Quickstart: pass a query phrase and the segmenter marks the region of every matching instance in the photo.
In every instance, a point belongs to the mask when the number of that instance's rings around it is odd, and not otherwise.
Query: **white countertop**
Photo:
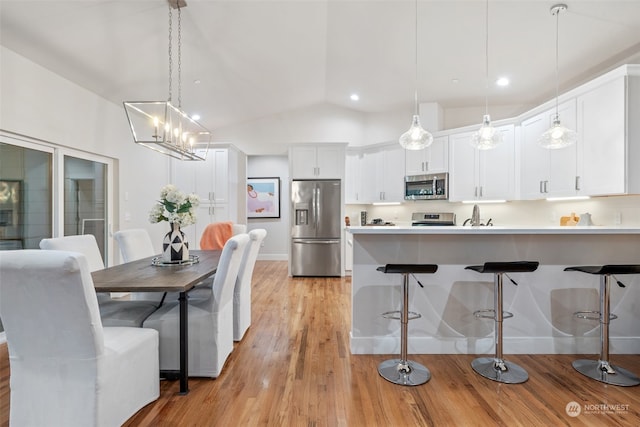
[[[509,226],[505,227],[501,226],[483,226],[479,227],[463,226],[352,226],[346,228],[347,232],[354,234],[394,235],[447,234],[484,234],[488,235],[499,234],[565,234],[569,235],[574,234],[640,234],[640,227],[610,226]]]

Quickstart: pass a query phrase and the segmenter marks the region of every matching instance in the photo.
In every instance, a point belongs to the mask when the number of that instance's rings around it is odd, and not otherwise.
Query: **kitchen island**
[[[577,311],[599,309],[599,276],[563,271],[565,267],[575,265],[640,264],[640,228],[590,226],[580,227],[466,227],[456,226],[413,227],[409,226],[367,227],[348,227],[353,239],[351,351],[355,354],[396,354],[400,352],[400,325],[398,321],[382,318],[380,313],[399,309],[402,301],[400,275],[384,274],[376,271],[377,266],[393,263],[409,263],[439,264],[436,274],[417,275],[424,288],[410,280],[410,310],[420,313],[423,317],[409,322],[408,353],[453,354],[492,354],[494,350],[494,320],[474,318],[473,311],[493,307],[493,275],[464,270],[465,266],[492,261],[540,261],[539,269],[532,273],[509,274],[519,285],[515,286],[508,280],[504,281],[504,309],[513,313],[514,317],[504,321],[504,354],[599,354],[599,321],[577,319],[572,314]],[[640,354],[640,275],[618,276],[626,288],[611,285],[611,311],[620,317],[610,323],[610,353]]]

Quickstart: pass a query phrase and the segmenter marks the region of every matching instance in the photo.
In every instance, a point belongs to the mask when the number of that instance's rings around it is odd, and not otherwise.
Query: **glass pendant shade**
[[[470,140],[470,145],[479,150],[488,150],[496,148],[501,143],[503,139],[502,133],[493,128],[491,124],[490,115],[488,114],[489,106],[488,97],[489,99],[489,1],[486,0],[485,7],[485,78],[486,82],[485,103],[485,114],[483,118],[482,124],[479,130],[473,134]]]
[[[189,117],[186,113],[172,105],[169,101],[141,101],[139,102],[124,102],[125,110],[135,143],[180,160],[205,160],[211,137],[211,133],[196,121]]]
[[[549,149],[560,149],[566,147],[575,143],[577,139],[577,135],[575,131],[569,129],[561,125],[558,114],[554,119],[552,127],[542,134],[539,140],[539,143],[541,147]]]
[[[577,139],[577,133],[561,125],[558,111],[559,85],[558,71],[559,45],[559,16],[561,11],[567,10],[567,4],[557,4],[551,7],[550,11],[556,18],[556,102],[555,113],[552,125],[538,140],[540,146],[547,149],[560,149],[576,143]]]
[[[419,115],[415,114],[413,117],[411,126],[408,131],[401,135],[399,142],[404,149],[411,150],[420,150],[425,148],[432,144],[433,140],[433,135],[421,127]]]
[[[486,150],[493,149],[502,142],[503,138],[502,133],[491,126],[490,115],[484,115],[483,119],[483,123],[479,130],[473,134],[470,142],[473,147],[482,150]]]

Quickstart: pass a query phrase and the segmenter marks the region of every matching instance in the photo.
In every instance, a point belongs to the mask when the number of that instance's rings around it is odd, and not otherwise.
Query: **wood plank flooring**
[[[253,323],[241,343],[237,343],[220,377],[216,379],[190,379],[190,393],[186,396],[178,396],[178,381],[161,381],[161,397],[129,419],[127,426],[484,426],[640,426],[640,387],[616,387],[590,380],[573,370],[571,363],[575,355],[506,355],[507,359],[519,364],[528,371],[530,379],[525,384],[508,385],[486,380],[473,372],[469,364],[475,355],[411,355],[410,358],[427,366],[433,372],[429,383],[415,387],[404,387],[389,383],[377,375],[377,364],[389,357],[381,355],[351,355],[349,351],[350,307],[350,278],[288,278],[286,262],[258,261],[254,274],[253,301]],[[0,345],[0,425],[8,425],[9,393],[9,370],[6,345]],[[640,375],[640,355],[611,355],[612,361]],[[570,402],[576,402],[582,413],[575,417],[568,416],[566,408]]]

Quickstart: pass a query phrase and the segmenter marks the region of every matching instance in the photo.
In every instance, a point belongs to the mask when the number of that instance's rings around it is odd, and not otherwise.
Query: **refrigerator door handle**
[[[316,185],[316,188],[314,188],[314,195],[315,215],[315,229],[317,230],[319,226],[319,218],[320,206],[319,208],[320,200],[320,190]]]

